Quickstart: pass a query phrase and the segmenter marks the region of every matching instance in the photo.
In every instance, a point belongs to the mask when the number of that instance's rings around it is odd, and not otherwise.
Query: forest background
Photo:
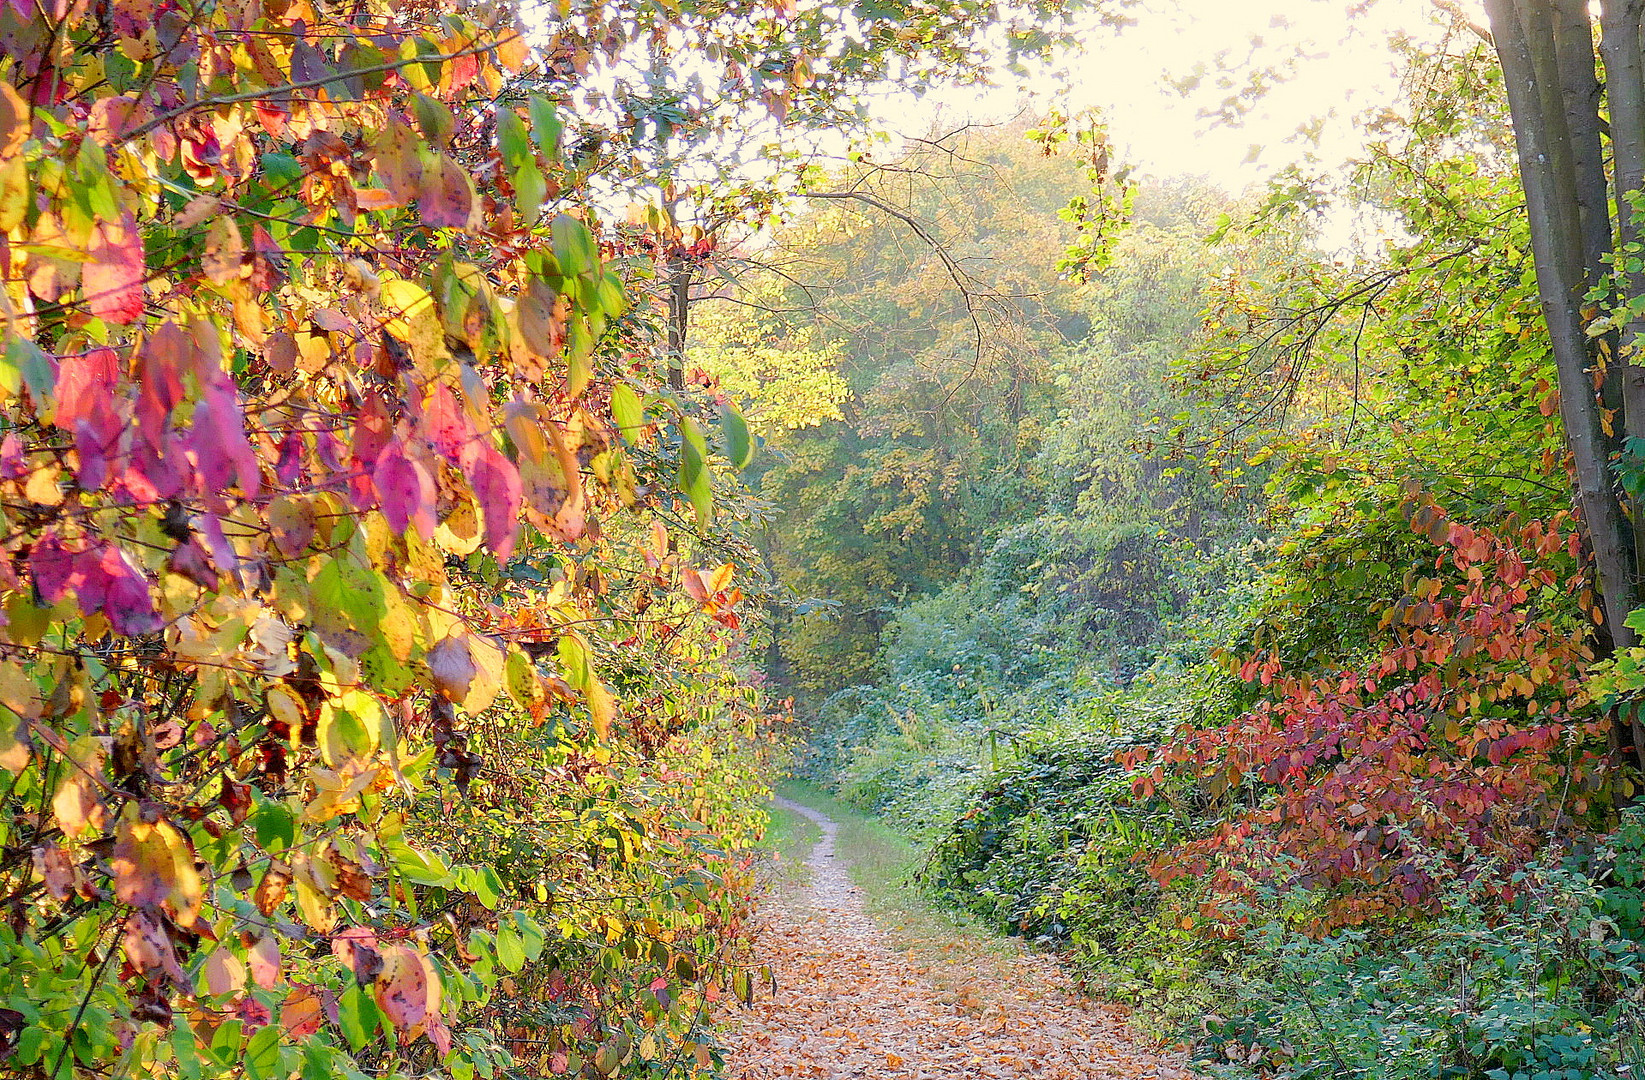
[[[930,888],[1002,928],[1071,949],[1092,983],[1226,1074],[1621,1078],[1640,1068],[1645,823],[1631,807],[1641,743],[1630,514],[1645,485],[1628,377],[1642,294],[1631,198],[1645,183],[1645,157],[1602,120],[1637,106],[1639,4],[1607,6],[1606,96],[1581,94],[1596,44],[1584,4],[1495,3],[1489,27],[1448,14],[1441,35],[1392,45],[1407,75],[1399,108],[1368,118],[1365,159],[1347,173],[1292,170],[1257,196],[1127,176],[1099,124],[1061,116],[821,155],[838,135],[867,136],[873,98],[1034,63],[1123,13],[1043,4],[654,4],[439,9],[423,4],[64,2],[0,5],[0,513],[0,785],[0,1065],[23,1077],[689,1076],[716,1070],[715,1008],[762,990],[748,947],[753,850],[794,704],[815,745],[805,768],[931,845]],[[1374,213],[1391,239],[1344,262],[1320,254],[1319,211],[1335,204]]]
[[[1101,128],[1039,121],[929,131],[900,154],[864,158],[752,253],[753,266],[701,302],[690,355],[743,402],[769,450],[749,475],[756,494],[782,508],[755,541],[791,603],[774,606],[766,666],[813,732],[805,773],[926,845],[923,885],[987,925],[1071,952],[1097,993],[1131,1002],[1159,1034],[1186,1039],[1216,1076],[1627,1077],[1643,1067],[1640,897],[1645,826],[1636,809],[1638,651],[1631,647],[1633,601],[1604,601],[1586,541],[1569,402],[1595,400],[1603,490],[1632,505],[1637,447],[1604,383],[1627,370],[1631,232],[1574,276],[1582,382],[1564,381],[1548,333],[1531,223],[1500,62],[1500,22],[1542,10],[1551,59],[1556,5],[1502,5],[1487,24],[1448,10],[1390,49],[1403,74],[1396,102],[1358,118],[1362,146],[1345,169],[1305,160],[1239,198],[1205,181],[1115,174]],[[1585,10],[1559,41],[1582,38],[1593,78],[1594,33]],[[1602,176],[1615,156],[1589,121]],[[1366,227],[1350,251],[1339,248],[1347,220]]]

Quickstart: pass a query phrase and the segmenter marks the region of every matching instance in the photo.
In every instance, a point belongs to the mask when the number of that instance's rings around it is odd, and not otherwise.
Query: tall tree
[[[1635,207],[1645,187],[1645,67],[1641,58],[1641,20],[1645,5],[1638,0],[1603,0],[1597,46],[1587,0],[1486,0],[1490,29],[1503,70],[1525,191],[1539,291],[1559,375],[1560,408],[1573,461],[1577,498],[1585,519],[1602,596],[1602,627],[1612,648],[1632,647],[1639,639],[1627,619],[1638,604],[1642,546],[1638,499],[1625,495],[1615,467],[1634,440],[1645,437],[1645,368],[1638,363],[1638,337],[1645,322],[1645,275],[1639,270],[1640,236]],[[1627,728],[1634,760],[1645,765],[1645,724],[1636,718]],[[1603,144],[1608,117],[1611,155],[1608,165]],[[1601,84],[1598,68],[1602,57],[1606,79]]]

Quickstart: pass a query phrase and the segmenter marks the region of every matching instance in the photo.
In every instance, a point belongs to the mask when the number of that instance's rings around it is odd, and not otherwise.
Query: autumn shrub
[[[416,805],[407,827],[433,849],[493,869],[503,894],[547,930],[533,938],[502,921],[479,923],[480,935],[495,934],[494,962],[509,978],[509,992],[491,1001],[480,1015],[520,1067],[555,1075],[617,1062],[643,1074],[674,1058],[708,1069],[720,1059],[706,1021],[716,1002],[752,993],[747,916],[753,903],[751,849],[764,830],[768,775],[781,745],[769,734],[758,695],[736,678],[727,650],[693,634],[674,646],[688,657],[655,667],[627,715],[624,735],[592,748],[564,725],[472,724],[466,746],[486,760],[462,797],[429,795]],[[458,919],[482,913],[470,906]]]
[[[259,4],[0,13],[0,494],[7,525],[0,565],[1,832],[0,1066],[8,1075],[222,1077],[492,1076],[514,1070],[679,1076],[713,1064],[697,1020],[708,998],[747,992],[751,979],[735,952],[748,891],[741,853],[759,826],[766,716],[732,664],[740,641],[737,530],[713,524],[714,489],[749,461],[747,424],[711,391],[667,390],[644,257],[625,256],[579,195],[581,167],[560,138],[571,118],[510,15],[367,4],[346,12]]]
[[[1226,809],[1215,828],[1156,857],[1152,870],[1163,885],[1188,875],[1209,883],[1214,894],[1233,900],[1268,882],[1334,898],[1318,915],[1316,930],[1433,909],[1444,881],[1436,866],[1469,875],[1488,875],[1491,866],[1518,865],[1599,817],[1606,802],[1605,725],[1583,698],[1588,662],[1585,614],[1593,603],[1576,562],[1579,539],[1559,521],[1523,523],[1495,533],[1453,521],[1430,498],[1412,490],[1404,507],[1412,528],[1438,548],[1430,576],[1412,572],[1404,595],[1383,610],[1380,653],[1365,667],[1323,672],[1290,672],[1271,655],[1247,661],[1240,674],[1268,688],[1269,698],[1228,725],[1183,729],[1158,749],[1131,754],[1131,764],[1149,764],[1134,786],[1146,795],[1173,770],[1192,778]],[[1215,922],[1233,919],[1210,901],[1201,913]]]

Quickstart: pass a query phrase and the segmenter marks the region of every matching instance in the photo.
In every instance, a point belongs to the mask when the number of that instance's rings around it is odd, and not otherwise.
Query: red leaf
[[[111,348],[96,348],[83,355],[63,356],[60,361],[56,390],[56,408],[53,423],[72,434],[80,420],[107,409],[118,378],[119,357]]]

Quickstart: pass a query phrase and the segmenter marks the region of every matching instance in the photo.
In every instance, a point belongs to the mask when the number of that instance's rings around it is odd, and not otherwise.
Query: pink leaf
[[[375,491],[371,475],[380,454],[392,436],[392,422],[387,407],[378,394],[368,395],[358,412],[351,442],[354,476],[349,479],[356,503],[363,508],[375,502]]]
[[[200,514],[192,521],[218,569],[222,572],[239,577],[240,564],[236,552],[224,533],[220,519],[215,514]]]
[[[402,945],[383,951],[384,967],[377,977],[375,988],[376,1002],[386,1018],[404,1035],[409,1029],[424,1022],[428,1015],[430,991],[425,968],[417,953],[411,948]]]
[[[18,434],[14,431],[7,434],[0,442],[0,475],[7,479],[17,480],[27,476],[30,470],[24,450],[24,443]]]
[[[254,498],[260,493],[261,474],[255,454],[245,434],[243,413],[234,384],[225,374],[209,382],[195,412],[191,444],[198,460],[198,471],[207,495],[219,495],[236,479],[245,497]]]
[[[133,503],[148,504],[174,497],[182,492],[185,486],[185,479],[180,465],[181,455],[177,452],[171,432],[163,432],[157,444],[140,437],[132,448],[127,466],[115,479],[117,492],[123,492]]]
[[[278,943],[272,934],[263,934],[251,948],[248,955],[249,965],[252,980],[261,989],[272,989],[280,981],[280,953]]]
[[[94,224],[88,253],[91,259],[82,267],[82,282],[86,301],[93,315],[110,322],[128,324],[142,316],[144,308],[143,284],[145,271],[144,250],[135,220],[129,211],[122,211],[118,219],[101,219]]]
[[[140,392],[137,414],[138,423],[151,443],[161,439],[172,412],[183,399],[184,393],[182,374],[193,366],[195,351],[190,335],[174,323],[166,322],[149,338],[139,357],[139,374]]]
[[[351,927],[340,932],[333,937],[331,945],[333,955],[350,969],[360,983],[364,984],[374,981],[383,968],[384,962],[374,933],[367,927]]]
[[[449,387],[442,383],[435,386],[425,403],[421,419],[423,431],[436,450],[448,461],[466,470],[470,467],[480,448],[472,426],[461,405]]]
[[[134,911],[127,919],[122,944],[127,959],[136,970],[144,973],[163,972],[180,985],[187,985],[187,978],[179,962],[170,938],[163,926],[155,916],[146,911]]]
[[[300,432],[292,430],[283,437],[278,447],[278,455],[275,467],[275,475],[280,484],[289,489],[298,486],[303,476],[303,460],[304,442]]]
[[[468,473],[473,491],[485,517],[485,538],[488,545],[499,560],[506,559],[513,549],[522,501],[521,481],[516,467],[492,446],[482,447]]]
[[[30,569],[39,595],[48,604],[56,604],[68,590],[77,588],[83,575],[77,564],[77,552],[66,547],[52,531],[46,531],[34,545],[30,558]]]
[[[408,457],[401,441],[393,440],[384,447],[377,458],[373,474],[373,481],[381,508],[395,532],[403,532],[412,523],[425,540],[433,534],[436,524],[434,509],[436,495],[434,483],[427,470],[418,462]]]
[[[106,406],[110,403],[105,398],[94,410],[92,415],[82,417],[75,426],[75,446],[79,462],[76,474],[77,482],[84,491],[102,490],[109,476],[110,459],[116,456],[125,426],[120,416]]]
[[[218,589],[221,584],[220,576],[213,566],[198,536],[193,536],[173,550],[167,565],[168,570],[185,578],[209,592]]]
[[[203,967],[203,973],[209,993],[215,996],[225,995],[243,989],[245,985],[246,977],[245,967],[239,959],[231,954],[225,947],[219,946],[208,957]]]
[[[113,543],[81,553],[77,560],[84,578],[78,593],[83,610],[90,612],[102,610],[116,632],[127,635],[138,635],[156,632],[161,627],[162,621],[154,606],[147,578],[126,553]]]
[[[424,223],[432,227],[464,228],[468,225],[474,202],[473,187],[465,170],[448,156],[442,156],[439,167],[423,172],[418,201],[418,206]]]

